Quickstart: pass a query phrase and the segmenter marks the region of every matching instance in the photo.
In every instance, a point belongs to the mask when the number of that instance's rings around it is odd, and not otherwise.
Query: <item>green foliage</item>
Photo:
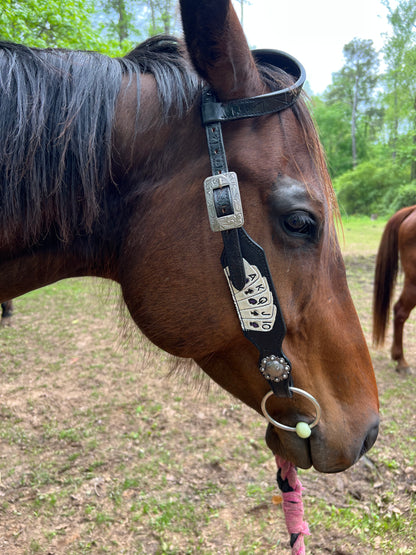
[[[145,3],[147,8],[146,12],[148,16],[147,19],[148,23],[146,27],[146,34],[152,36],[159,33],[171,34],[175,31],[179,31],[179,22],[177,21],[176,0],[147,0]]]
[[[389,189],[386,194],[384,198],[384,202],[385,208],[390,210],[391,212],[395,212],[402,208],[407,206],[416,205],[416,181],[412,181],[411,183],[399,186],[397,189]]]
[[[382,164],[378,161],[367,161],[359,165],[353,170],[348,171],[335,180],[334,184],[341,210],[348,215],[353,214],[361,214],[368,215],[391,210],[391,206],[386,206],[385,195],[391,191],[396,192],[398,187],[406,184],[406,172],[401,168],[396,166],[390,162]]]
[[[0,0],[0,39],[38,47],[54,47],[95,50],[110,55],[123,55],[146,37],[160,32],[173,33],[178,26],[175,0],[28,0],[22,2],[14,2],[10,0]]]
[[[117,37],[118,42],[120,46],[126,41],[130,33],[134,31],[133,22],[134,15],[126,4],[125,0],[109,0],[105,1],[100,1],[103,9],[103,13],[108,16],[108,21],[107,25],[108,35],[111,38]]]
[[[377,83],[378,77],[377,73],[379,64],[378,59],[378,55],[374,48],[372,40],[354,39],[343,47],[343,51],[345,64],[341,70],[333,75],[333,84],[328,88],[327,97],[329,102],[335,102],[339,101],[348,103],[353,111],[360,103],[368,101]]]
[[[382,50],[385,72],[379,74],[378,57],[370,40],[354,39],[344,47],[345,66],[333,76],[333,82],[320,98],[313,98],[313,109],[327,157],[330,174],[334,180],[341,208],[348,214],[390,214],[403,206],[415,203],[416,175],[416,0],[397,0],[394,4],[389,0],[379,0],[388,10],[387,18],[391,27]]]
[[[345,105],[350,108],[347,112],[350,112],[351,162],[352,167],[356,166],[359,160],[364,160],[358,156],[359,129],[360,115],[365,114],[367,121],[372,112],[366,109],[374,91],[378,78],[377,74],[379,62],[377,53],[374,48],[371,40],[364,40],[356,38],[344,46],[343,52],[345,60],[345,64],[341,70],[333,75],[333,83],[328,89],[326,96],[329,105],[336,103]]]
[[[318,128],[320,137],[326,153],[331,177],[335,177],[351,169],[352,165],[351,154],[351,128],[350,123],[351,111],[349,107],[343,103],[339,102],[328,104],[318,97],[312,98],[312,107],[314,115]]]
[[[99,30],[95,30],[91,22],[95,12],[92,0],[29,0],[19,3],[8,0],[0,0],[0,39],[23,43],[33,46],[42,47],[55,47],[100,49],[101,41],[99,35]]]
[[[385,128],[387,129],[390,148],[393,156],[399,158],[410,167],[410,179],[416,179],[416,162],[414,138],[416,133],[416,89],[415,85],[416,79],[416,0],[399,0],[393,9],[387,0],[383,1],[389,12],[388,19],[393,31],[386,40],[383,50],[387,69],[383,78],[383,92],[381,100],[385,107]]]

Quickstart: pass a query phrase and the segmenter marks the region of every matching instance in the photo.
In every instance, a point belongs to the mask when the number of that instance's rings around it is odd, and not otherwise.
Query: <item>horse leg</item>
[[[395,304],[393,309],[394,317],[394,326],[393,343],[391,349],[391,356],[394,361],[397,361],[396,371],[400,373],[407,374],[411,373],[409,364],[407,362],[404,356],[403,347],[403,333],[404,325],[416,303],[416,286],[405,279],[403,290],[398,300]]]
[[[12,300],[9,300],[2,303],[1,304],[1,325],[3,326],[12,324],[11,323],[11,317],[13,313],[13,304]]]

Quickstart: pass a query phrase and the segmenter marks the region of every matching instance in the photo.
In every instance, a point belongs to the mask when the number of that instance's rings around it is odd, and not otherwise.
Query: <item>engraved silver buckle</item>
[[[235,172],[228,172],[209,177],[205,179],[204,184],[205,193],[209,219],[212,231],[225,231],[231,229],[242,227],[244,223],[244,219],[240,195],[237,176]],[[217,216],[214,201],[214,195],[213,190],[229,186],[233,206],[233,214],[221,216]]]

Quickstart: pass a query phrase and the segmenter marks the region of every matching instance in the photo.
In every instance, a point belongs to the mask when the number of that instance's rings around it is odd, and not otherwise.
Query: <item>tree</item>
[[[94,12],[93,0],[26,0],[22,2],[13,2],[9,0],[0,0],[0,39],[23,43],[33,46],[45,47],[90,48],[100,49],[101,41],[98,32],[91,23]]]
[[[351,127],[351,145],[352,167],[355,168],[357,164],[357,127],[360,109],[362,113],[371,106],[371,97],[377,83],[379,62],[378,55],[373,46],[372,40],[365,40],[356,38],[344,46],[343,52],[346,63],[341,70],[333,75],[333,83],[328,89],[326,96],[329,104],[339,102],[344,103],[349,106],[351,117],[350,123]]]
[[[388,20],[392,29],[392,34],[387,39],[383,49],[387,70],[383,79],[385,88],[384,101],[386,108],[386,125],[388,130],[393,159],[397,157],[399,162],[410,164],[410,180],[416,180],[416,31],[416,0],[400,0],[395,8],[391,8],[388,0],[382,2],[388,8]]]
[[[172,34],[179,30],[179,13],[177,0],[98,0],[103,14],[102,22],[103,32],[108,42],[114,41],[121,53],[125,51],[147,36],[152,36],[159,33]]]
[[[170,34],[177,30],[179,25],[179,17],[178,0],[149,0],[145,3],[147,4],[151,14],[150,24],[148,28],[148,35],[154,35],[160,33],[165,33]]]
[[[319,132],[320,138],[326,153],[329,171],[332,178],[338,176],[351,169],[351,141],[350,126],[351,114],[348,106],[341,102],[334,102],[330,104],[319,97],[316,96],[312,98],[312,108]]]
[[[107,17],[107,26],[110,36],[111,34],[116,37],[119,47],[122,48],[124,44],[128,39],[133,27],[133,15],[127,6],[125,0],[107,0],[100,2],[104,13]]]
[[[139,20],[143,15],[144,9],[142,0],[99,0],[98,5],[101,11],[100,24],[101,32],[107,44],[112,45],[111,49],[121,54],[130,49],[142,38],[142,33],[139,27]]]

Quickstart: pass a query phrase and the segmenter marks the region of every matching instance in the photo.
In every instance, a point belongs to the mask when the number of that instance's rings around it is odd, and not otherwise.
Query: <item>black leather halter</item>
[[[255,50],[251,52],[257,61],[282,69],[294,77],[295,83],[288,88],[254,97],[223,102],[218,102],[213,91],[206,88],[202,94],[202,122],[205,126],[212,171],[212,176],[205,180],[204,185],[211,228],[215,231],[221,231],[224,245],[221,260],[244,334],[256,347],[260,354],[259,365],[261,373],[269,383],[274,394],[280,397],[292,397],[292,379],[290,362],[281,349],[286,330],[284,320],[263,249],[253,241],[243,228],[244,220],[236,173],[228,171],[227,163],[221,128],[221,122],[268,115],[286,109],[295,103],[300,93],[305,80],[305,71],[301,64],[292,57],[282,52],[273,50]]]

